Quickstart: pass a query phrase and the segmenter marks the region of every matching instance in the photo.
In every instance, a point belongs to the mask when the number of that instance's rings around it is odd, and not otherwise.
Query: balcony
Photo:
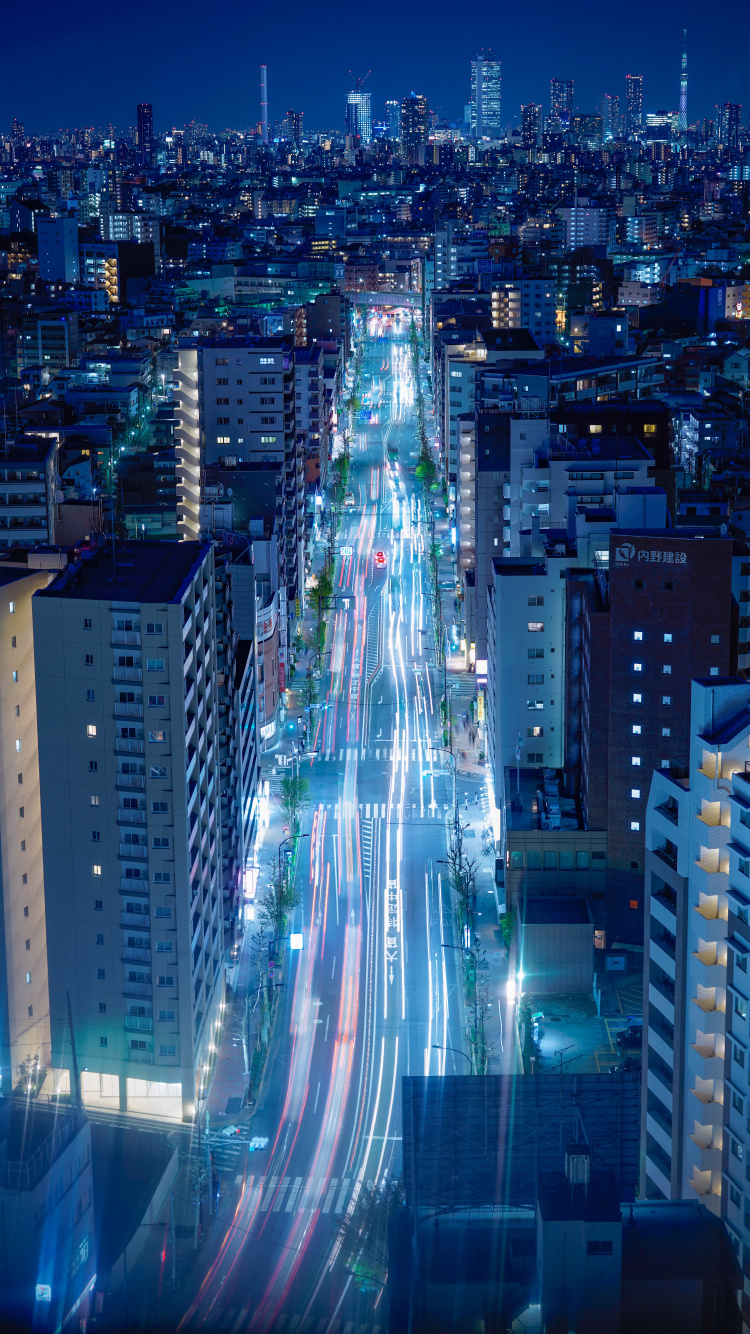
[[[113,682],[127,682],[142,683],[143,678],[142,667],[127,667],[113,666]]]
[[[151,963],[151,953],[150,949],[124,946],[122,949],[122,962],[134,962]]]
[[[113,630],[111,636],[111,643],[112,647],[130,646],[141,647],[141,634],[137,631],[125,631]]]
[[[654,849],[653,852],[673,870],[677,870],[677,850],[675,846],[668,843]]]
[[[126,843],[119,843],[119,857],[126,860],[139,859],[146,860],[148,856],[148,847],[144,844]]]
[[[136,719],[143,719],[143,705],[139,703],[127,703],[116,701],[114,708],[114,715],[116,718],[120,717]]]
[[[137,810],[125,809],[119,808],[117,814],[117,823],[131,825],[146,825],[147,821],[147,814],[146,810]]]
[[[677,802],[674,798],[670,798],[655,807],[656,811],[670,821],[674,826],[678,826],[679,812],[679,806]]]
[[[116,753],[123,754],[135,754],[142,755],[146,752],[143,739],[117,737],[115,744]]]
[[[132,1015],[126,1015],[125,1020],[125,1028],[129,1030],[148,1032],[153,1032],[153,1019],[148,1017]]]
[[[127,1059],[131,1062],[154,1065],[154,1052],[142,1051],[128,1047],[127,1052]]]
[[[145,776],[141,775],[125,774],[118,773],[117,778],[116,785],[118,789],[126,789],[145,790]]]
[[[121,926],[124,928],[137,928],[143,931],[150,931],[150,919],[147,906],[143,912],[121,912]]]
[[[153,993],[153,988],[151,983],[125,981],[123,988],[123,996],[128,997],[151,998]]]

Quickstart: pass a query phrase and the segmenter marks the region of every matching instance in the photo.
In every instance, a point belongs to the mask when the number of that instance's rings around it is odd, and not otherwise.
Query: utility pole
[[[176,1237],[175,1226],[174,1203],[174,1192],[170,1192],[170,1225],[172,1253],[172,1289],[174,1293],[176,1285]]]
[[[75,1087],[74,1094],[76,1106],[80,1110],[82,1107],[82,1100],[74,1032],[70,991],[66,990],[68,1020],[71,1043],[73,1074]]]

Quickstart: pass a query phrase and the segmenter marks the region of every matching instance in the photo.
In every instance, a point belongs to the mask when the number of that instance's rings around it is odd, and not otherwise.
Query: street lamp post
[[[447,754],[452,762],[453,776],[454,840],[454,845],[459,851],[460,856],[459,833],[459,821],[457,797],[457,760],[454,752],[446,747],[438,746],[429,746],[429,751],[443,753]]]
[[[473,1073],[473,1065],[471,1059],[468,1054],[461,1049],[455,1047],[448,1044],[437,1044],[433,1043],[432,1045],[433,1049],[456,1052],[464,1057],[469,1063],[471,1073]]]

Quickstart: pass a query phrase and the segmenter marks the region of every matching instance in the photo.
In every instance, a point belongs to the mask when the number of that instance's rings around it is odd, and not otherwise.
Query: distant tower
[[[686,30],[683,31],[683,47],[682,62],[680,84],[680,97],[679,106],[678,129],[681,134],[685,134],[687,130],[687,92],[688,80],[687,61]]]
[[[261,102],[262,124],[262,143],[268,144],[268,107],[267,84],[267,67],[264,63],[260,68],[261,76]]]
[[[148,166],[153,164],[153,120],[152,105],[148,103],[137,104],[136,135],[137,154],[140,165]]]

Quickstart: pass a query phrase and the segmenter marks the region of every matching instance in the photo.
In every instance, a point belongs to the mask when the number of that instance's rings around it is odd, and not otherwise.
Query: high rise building
[[[552,78],[550,88],[550,113],[552,118],[558,119],[564,123],[568,123],[573,110],[573,94],[574,84],[572,79],[567,80]]]
[[[604,140],[619,137],[621,129],[620,118],[620,100],[618,95],[603,94],[599,100],[599,113],[602,119]]]
[[[738,150],[741,119],[741,104],[726,103],[717,108],[717,136],[720,147],[725,151],[732,152]]]
[[[288,110],[285,116],[282,125],[282,135],[285,140],[292,143],[299,148],[302,138],[303,112]]]
[[[683,48],[681,72],[678,123],[678,129],[681,134],[687,133],[687,98],[688,78],[687,59],[686,30],[683,31]]]
[[[79,251],[78,222],[74,217],[39,218],[36,229],[38,240],[39,275],[42,280],[52,282],[76,283],[79,278]]]
[[[152,105],[148,103],[142,103],[137,106],[136,146],[137,152],[138,165],[149,166],[153,164],[153,120]]]
[[[385,105],[387,132],[388,139],[394,142],[398,142],[401,137],[401,104],[396,100],[388,100]]]
[[[368,144],[372,139],[371,120],[371,94],[362,90],[360,83],[355,88],[347,92],[345,112],[345,130],[347,137],[358,141],[362,144]]]
[[[488,52],[487,56],[477,56],[471,63],[470,125],[473,136],[477,139],[488,138],[499,138],[502,132],[501,115],[501,62],[492,58],[492,53]]]
[[[626,132],[630,135],[638,133],[643,123],[643,75],[626,75]]]
[[[39,770],[53,1089],[73,1091],[74,1072],[66,1017],[71,1009],[83,1103],[116,1111],[142,1111],[180,1119],[192,1115],[210,1061],[224,1000],[218,689],[214,557],[211,544],[146,542],[107,547],[65,569],[32,600],[39,751]],[[20,747],[18,799],[28,786]]]
[[[17,119],[14,119],[11,127],[11,142],[16,155],[23,150],[25,143],[25,134],[24,123]]]
[[[401,141],[404,152],[408,160],[416,160],[428,141],[428,104],[425,96],[411,94],[403,99],[401,106]]]
[[[522,145],[526,148],[533,148],[541,144],[542,130],[542,104],[528,104],[521,106],[521,125]]]

